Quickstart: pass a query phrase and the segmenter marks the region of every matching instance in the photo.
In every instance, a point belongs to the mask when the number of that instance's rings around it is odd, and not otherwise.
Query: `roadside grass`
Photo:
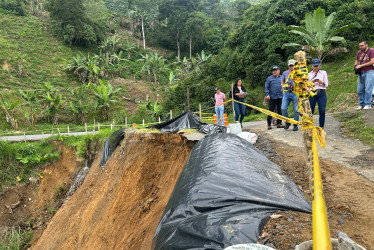
[[[60,153],[53,144],[52,144],[44,140],[39,142],[25,143],[12,143],[4,141],[0,141],[0,192],[4,186],[10,186],[28,181],[30,177],[35,178],[43,175],[39,171],[45,164],[54,162],[58,160],[60,156]]]
[[[3,235],[0,239],[0,250],[23,250],[28,249],[31,247],[31,243],[33,238],[33,231],[31,230],[24,230],[19,227],[13,227],[15,228],[10,228],[6,229]]]
[[[52,137],[47,140],[51,140],[49,141],[57,140],[61,141],[64,145],[74,148],[75,148],[78,156],[84,159],[86,158],[86,153],[88,148],[93,145],[99,145],[102,147],[105,141],[114,131],[115,130],[107,129],[103,129],[98,132],[98,133],[79,136],[66,136],[64,135]]]
[[[341,123],[341,125],[343,133],[349,136],[360,140],[366,144],[372,147],[374,147],[374,127],[372,127],[366,126],[364,120],[362,116],[363,115],[362,110],[358,112],[341,113],[335,115]]]

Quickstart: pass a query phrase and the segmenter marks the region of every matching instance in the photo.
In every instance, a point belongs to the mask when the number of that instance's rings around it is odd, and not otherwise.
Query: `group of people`
[[[277,65],[272,68],[272,75],[267,78],[265,85],[265,94],[266,98],[269,102],[269,110],[277,113],[288,118],[288,107],[292,101],[292,105],[294,114],[293,119],[299,122],[298,103],[298,98],[293,91],[294,82],[288,75],[293,71],[296,61],[292,59],[288,61],[288,70],[284,72],[280,76],[280,69]],[[321,61],[318,59],[312,59],[312,70],[308,75],[308,80],[313,83],[317,93],[310,100],[311,109],[313,114],[317,104],[318,104],[319,114],[319,126],[323,128],[325,123],[325,113],[327,100],[326,91],[328,84],[327,72],[321,69]],[[290,126],[290,122],[283,125],[281,120],[277,118],[277,128],[284,128],[286,131]],[[272,129],[272,117],[268,116],[267,120],[268,130]],[[298,127],[295,123],[292,131],[297,131]],[[287,89],[283,89],[283,87],[287,82]]]
[[[288,69],[281,76],[279,66],[272,66],[272,74],[267,79],[265,83],[265,97],[269,104],[269,110],[277,113],[288,118],[288,106],[292,103],[294,120],[299,121],[298,104],[298,98],[293,91],[293,81],[288,75],[293,71],[296,61],[292,59],[288,61]],[[355,73],[359,75],[357,89],[359,100],[359,106],[357,110],[366,110],[372,108],[372,95],[374,95],[374,49],[369,47],[367,41],[363,41],[359,43],[359,50],[357,54],[354,67]],[[318,104],[319,116],[319,126],[324,128],[325,122],[325,115],[327,100],[326,89],[329,85],[327,72],[321,69],[321,61],[318,59],[312,59],[312,70],[308,75],[308,80],[313,83],[317,93],[310,99],[310,105],[313,114],[316,106]],[[242,84],[242,80],[238,78],[233,88],[233,97],[237,102],[234,102],[235,117],[235,121],[242,123],[245,113],[245,105],[238,102],[243,102],[247,94],[245,87]],[[215,93],[217,122],[218,125],[224,125],[224,102],[227,100],[225,94],[220,91],[220,88],[216,88],[216,95]],[[287,122],[283,125],[281,120],[277,119],[276,127],[288,130],[291,124]],[[268,130],[272,129],[272,117],[268,115],[267,120]],[[292,131],[297,131],[298,127],[295,123]],[[283,87],[284,85],[288,87],[285,90]]]

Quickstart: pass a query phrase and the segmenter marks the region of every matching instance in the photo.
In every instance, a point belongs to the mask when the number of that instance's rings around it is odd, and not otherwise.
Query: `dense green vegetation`
[[[33,180],[39,178],[38,175],[42,177],[42,173],[39,173],[40,168],[46,164],[53,162],[59,159],[60,153],[56,150],[55,146],[45,141],[34,143],[19,143],[13,144],[8,142],[0,141],[0,191],[5,186],[13,185],[17,183],[29,181],[30,176]]]
[[[13,128],[44,127],[43,123],[82,123],[89,121],[109,122],[114,119],[118,123],[123,123],[126,115],[129,123],[150,122],[167,119],[170,108],[176,114],[186,109],[186,88],[190,88],[192,110],[198,110],[198,103],[202,104],[204,109],[213,106],[214,87],[219,86],[227,95],[235,78],[241,77],[249,93],[246,101],[262,107],[264,82],[274,64],[280,65],[282,70],[286,70],[286,62],[300,47],[284,47],[286,43],[305,45],[311,53],[323,47],[325,54],[323,68],[327,70],[330,80],[328,109],[332,110],[343,109],[341,102],[348,102],[353,106],[351,95],[355,93],[354,78],[348,62],[352,61],[359,39],[373,40],[373,33],[362,31],[369,30],[373,24],[370,14],[374,9],[374,2],[352,0],[336,1],[309,0],[301,2],[294,0],[245,1],[218,0],[214,1],[202,0],[160,0],[156,1],[112,0],[49,1],[37,0],[29,2],[4,0],[2,6],[1,29],[5,31],[4,42],[5,48],[0,54],[3,74],[0,79],[0,87],[5,88],[3,105],[3,112],[9,112],[8,121],[13,121]],[[327,44],[316,36],[314,41],[298,36],[305,25],[305,31],[321,33],[311,27],[312,13],[320,7],[326,14],[327,20],[334,20],[323,26],[326,32],[336,30],[340,32],[324,33]],[[123,102],[133,85],[139,85],[139,80],[150,88],[152,96],[149,101],[137,100],[138,108],[131,116]],[[127,79],[132,85],[121,86],[112,84],[115,78]],[[349,30],[338,28],[352,23],[360,23]],[[23,86],[34,86],[34,90],[22,91]],[[10,129],[11,125],[1,121],[2,128]],[[289,27],[293,27],[296,34],[289,34]],[[26,112],[21,112],[17,107],[20,103]],[[77,45],[81,47],[68,47],[62,43]],[[38,49],[31,45],[39,42]],[[331,52],[342,52],[351,51],[347,54]],[[258,112],[247,110],[253,115]],[[59,40],[48,34],[53,33]],[[16,9],[22,8],[23,14]],[[41,48],[47,53],[40,53]],[[231,113],[231,106],[226,109]],[[74,8],[74,12],[66,11]],[[21,89],[15,91],[14,86]]]

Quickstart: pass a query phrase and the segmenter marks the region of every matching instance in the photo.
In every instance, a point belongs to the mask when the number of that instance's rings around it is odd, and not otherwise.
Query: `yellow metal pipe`
[[[313,250],[330,250],[332,249],[329,230],[329,226],[327,216],[327,212],[323,194],[323,188],[320,168],[316,142],[317,134],[317,129],[313,128],[312,152],[313,154],[313,179],[312,177],[313,185],[313,195],[312,208],[313,210],[312,215],[313,237]]]

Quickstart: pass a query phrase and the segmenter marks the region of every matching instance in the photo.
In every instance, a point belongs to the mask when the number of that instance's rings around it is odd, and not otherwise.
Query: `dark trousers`
[[[274,111],[277,106],[277,112],[280,116],[281,114],[281,109],[282,99],[280,98],[276,99],[270,99],[269,104],[269,111],[275,112]],[[272,117],[270,116],[268,116],[267,119],[268,126],[271,126]],[[281,120],[277,119],[277,124],[281,124],[282,122]]]
[[[319,126],[323,128],[325,123],[325,113],[327,101],[327,97],[326,92],[325,90],[319,90],[316,95],[311,98],[310,100],[310,104],[313,115],[314,113],[315,107],[318,102],[319,118]]]
[[[246,108],[244,104],[239,104],[241,103],[234,102],[235,117],[235,121],[238,121],[239,117],[240,114],[240,118],[239,122],[242,123],[243,120],[245,115],[245,108]]]

